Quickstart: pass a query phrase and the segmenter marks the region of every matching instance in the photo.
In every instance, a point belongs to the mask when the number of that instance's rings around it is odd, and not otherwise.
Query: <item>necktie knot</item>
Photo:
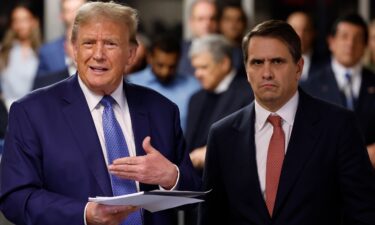
[[[271,123],[273,127],[281,127],[282,125],[282,118],[280,116],[276,115],[270,115],[267,120],[267,121]]]
[[[112,107],[112,104],[116,101],[111,97],[113,96],[107,95],[106,95],[101,99],[100,103],[106,108]]]
[[[345,77],[348,83],[350,84],[352,79],[352,76],[350,72],[346,72],[345,75]]]

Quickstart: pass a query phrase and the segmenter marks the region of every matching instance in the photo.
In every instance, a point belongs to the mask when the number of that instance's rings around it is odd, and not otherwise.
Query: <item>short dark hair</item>
[[[335,36],[337,32],[338,25],[341,23],[348,23],[361,27],[364,33],[364,38],[363,36],[364,43],[367,43],[368,39],[368,29],[367,24],[364,20],[359,14],[355,13],[351,13],[342,16],[336,19],[331,29],[330,34],[331,36]]]
[[[161,34],[157,36],[151,41],[151,47],[150,45],[149,51],[152,55],[154,51],[156,49],[158,49],[167,53],[176,53],[180,54],[180,43],[178,38],[173,35],[169,34]]]
[[[247,16],[241,4],[237,2],[224,2],[219,8],[218,16],[219,20],[221,20],[224,14],[224,12],[226,9],[233,8],[239,10],[241,14],[241,19],[245,26],[247,25]]]
[[[248,58],[248,49],[249,43],[251,38],[256,36],[259,37],[268,37],[277,39],[283,42],[287,47],[292,56],[295,63],[299,61],[301,57],[301,42],[299,37],[293,28],[289,24],[284,21],[280,20],[269,20],[259,24],[244,36],[242,43],[242,47],[244,56],[245,64]]]

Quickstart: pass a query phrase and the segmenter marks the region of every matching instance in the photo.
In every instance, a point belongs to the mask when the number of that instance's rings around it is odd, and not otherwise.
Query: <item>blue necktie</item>
[[[346,96],[346,107],[351,110],[354,110],[354,96],[352,86],[352,78],[350,73],[345,73],[345,77],[347,81],[347,85],[349,89],[349,96]]]
[[[128,157],[129,155],[128,147],[122,131],[113,111],[112,104],[115,104],[115,100],[111,96],[105,95],[100,102],[104,107],[102,118],[103,128],[108,159],[108,163],[111,164],[115,159],[123,157]],[[110,176],[112,184],[112,189],[114,196],[128,194],[137,192],[135,181],[132,180],[122,179],[111,174]],[[142,219],[140,210],[139,210],[129,215],[127,219],[121,225],[142,225]]]

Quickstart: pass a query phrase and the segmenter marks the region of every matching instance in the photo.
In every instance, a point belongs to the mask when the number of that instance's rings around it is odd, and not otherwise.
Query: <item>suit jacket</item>
[[[83,224],[85,206],[90,196],[113,196],[108,171],[92,117],[83,93],[79,85],[77,76],[75,75],[54,85],[34,91],[29,95],[13,104],[10,111],[9,128],[5,143],[5,147],[1,165],[0,207],[6,217],[18,225],[24,224],[53,225]],[[149,89],[134,85],[124,83],[124,89],[128,103],[133,127],[137,155],[145,155],[141,141],[147,136],[151,136],[152,145],[171,161],[179,167],[180,172],[179,189],[197,190],[200,186],[200,182],[193,169],[184,144],[183,136],[180,126],[177,106],[161,95]],[[152,214],[145,211],[144,216],[145,224],[163,225],[172,224],[172,210]],[[158,186],[139,183],[142,191],[147,190],[158,189]]]
[[[33,90],[50,85],[58,82],[68,77],[69,77],[70,74],[69,73],[68,68],[64,68],[64,69],[59,71],[50,73],[45,75],[46,76],[41,76],[35,77],[34,83],[33,86]]]
[[[364,67],[361,74],[362,80],[359,95],[355,102],[354,111],[360,124],[361,130],[363,132],[366,144],[370,144],[375,143],[375,74],[369,70]],[[344,105],[345,100],[344,96],[339,89],[334,73],[331,67],[331,64],[327,64],[323,69],[314,75],[311,76],[306,83],[302,84],[303,89],[305,89],[309,93],[314,96],[335,104],[342,106],[346,106]]]
[[[293,128],[283,164],[272,220],[269,214],[260,187],[257,170],[254,131],[255,116],[254,103],[214,124],[211,129],[208,144],[204,177],[204,186],[206,190],[212,189],[200,210],[200,224],[271,225],[340,225],[342,220],[349,224],[375,224],[375,177],[365,148],[362,142],[352,113],[340,108],[313,98],[300,91],[300,97]]]
[[[196,148],[206,145],[207,138],[208,134],[208,129],[201,133],[197,132],[197,126],[202,123],[206,123],[209,127],[215,122],[243,107],[249,104],[253,99],[253,94],[250,86],[246,79],[243,75],[238,73],[233,80],[228,89],[228,90],[221,94],[215,108],[214,108],[210,118],[204,121],[201,120],[201,115],[206,106],[207,98],[210,93],[207,91],[202,89],[193,95],[190,100],[188,110],[187,124],[186,129],[185,136],[187,144],[187,149],[190,151]]]
[[[39,63],[36,75],[36,77],[44,76],[50,74],[54,72],[60,71],[66,68],[65,57],[64,43],[65,39],[64,37],[61,37],[57,39],[42,46],[39,50]]]
[[[186,41],[182,41],[181,46],[181,52],[179,62],[177,69],[178,72],[184,74],[190,75],[194,75],[194,72],[195,70],[191,63],[190,57],[189,56],[189,52],[192,42],[193,41],[190,40]]]

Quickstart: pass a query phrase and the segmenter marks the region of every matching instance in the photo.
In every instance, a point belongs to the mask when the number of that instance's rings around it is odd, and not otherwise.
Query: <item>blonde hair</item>
[[[111,20],[115,22],[123,22],[125,26],[129,29],[129,41],[133,44],[137,44],[136,35],[137,28],[138,24],[138,15],[136,10],[128,6],[123,5],[110,1],[112,2],[89,2],[82,5],[78,11],[75,19],[73,24],[71,40],[73,43],[76,41],[79,29],[80,26],[94,19],[101,18],[105,18]]]

